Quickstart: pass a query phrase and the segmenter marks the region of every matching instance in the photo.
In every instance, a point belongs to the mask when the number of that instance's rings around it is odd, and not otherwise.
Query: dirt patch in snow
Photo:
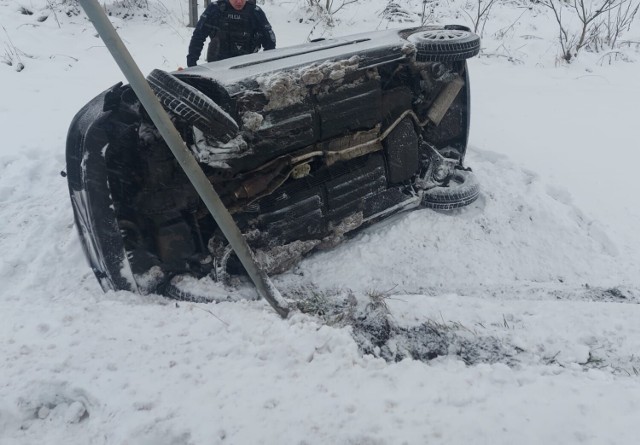
[[[298,289],[287,295],[296,302],[297,308],[302,312],[320,317],[326,324],[337,327],[350,327],[354,339],[362,353],[382,358],[389,362],[397,362],[407,358],[425,362],[444,356],[456,356],[468,365],[483,363],[503,363],[513,367],[517,362],[516,355],[523,351],[500,338],[475,332],[458,323],[448,323],[429,320],[415,326],[407,327],[398,325],[392,316],[385,302],[386,296],[379,293],[372,293],[357,297],[351,291],[328,293]]]

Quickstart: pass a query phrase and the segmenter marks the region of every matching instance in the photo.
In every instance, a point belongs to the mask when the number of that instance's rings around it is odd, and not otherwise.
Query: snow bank
[[[0,63],[0,127],[3,138],[0,151],[0,443],[136,444],[266,443],[324,444],[469,443],[520,444],[637,443],[639,327],[640,215],[635,167],[638,161],[635,103],[640,99],[638,63],[603,64],[589,54],[570,67],[556,67],[555,30],[542,10],[530,9],[519,27],[507,28],[522,11],[501,7],[486,30],[484,56],[472,61],[473,121],[468,162],[483,184],[482,199],[453,215],[418,209],[361,232],[337,248],[305,259],[295,270],[274,279],[282,293],[299,297],[353,295],[361,302],[373,296],[384,302],[395,325],[409,330],[428,324],[472,342],[501,345],[510,354],[466,364],[455,351],[427,362],[407,358],[396,363],[361,352],[352,328],[298,313],[283,321],[247,286],[210,288],[228,302],[213,305],[184,303],[123,292],[103,294],[84,259],[75,230],[63,169],[66,131],[73,115],[91,98],[123,78],[86,19],[75,15],[36,20],[48,11],[45,0],[18,3],[0,0],[0,20],[25,66],[22,71]],[[145,73],[156,67],[171,71],[183,64],[191,31],[184,27],[186,5],[177,1],[165,2],[168,12],[131,20],[113,19]],[[297,43],[305,36],[328,31],[299,20],[300,7],[269,2],[263,5],[276,30],[280,45]],[[398,25],[380,18],[387,3],[379,1],[344,7],[333,34]],[[455,3],[434,13],[451,21],[464,21]],[[35,10],[32,16],[20,13],[19,5]]]

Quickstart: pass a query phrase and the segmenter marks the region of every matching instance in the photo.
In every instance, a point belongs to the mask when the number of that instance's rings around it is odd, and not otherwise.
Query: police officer
[[[206,58],[208,62],[256,52],[262,47],[266,50],[274,49],[276,45],[276,39],[271,26],[261,8],[256,5],[254,0],[220,0],[208,6],[201,16],[194,30],[189,46],[187,61],[189,67],[196,65],[201,53],[206,37],[211,38]]]

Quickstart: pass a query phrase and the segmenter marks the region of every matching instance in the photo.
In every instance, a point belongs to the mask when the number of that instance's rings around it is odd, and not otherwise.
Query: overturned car
[[[375,32],[316,42],[219,61],[172,73],[154,70],[147,79],[178,130],[237,223],[261,265],[268,273],[281,273],[313,250],[333,247],[350,232],[405,209],[421,206],[447,210],[468,205],[478,197],[479,186],[472,172],[463,165],[470,123],[469,77],[466,60],[480,52],[480,38],[464,27],[454,25]],[[75,220],[87,258],[103,289],[162,293],[175,297],[186,297],[177,286],[183,276],[223,278],[244,272],[223,235],[129,86],[118,84],[93,99],[74,118],[67,138],[67,175]]]

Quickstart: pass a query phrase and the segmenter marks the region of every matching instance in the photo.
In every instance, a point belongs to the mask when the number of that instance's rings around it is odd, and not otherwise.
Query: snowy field
[[[614,54],[584,52],[570,66],[560,62],[556,22],[550,10],[534,4],[497,3],[484,31],[483,54],[470,61],[473,119],[467,161],[484,187],[479,201],[453,215],[424,209],[404,214],[361,232],[336,249],[309,257],[292,271],[273,278],[282,293],[292,298],[376,300],[398,329],[383,346],[366,349],[362,326],[344,326],[336,313],[317,316],[295,313],[284,321],[248,287],[211,289],[238,302],[194,304],[122,292],[103,293],[83,257],[63,176],[66,132],[73,116],[91,98],[123,78],[85,16],[73,14],[72,1],[0,0],[0,125],[0,444],[121,444],[140,445],[263,444],[637,444],[640,401],[640,184],[639,179],[640,19],[624,37],[629,43]],[[187,0],[151,1],[147,16],[112,17],[143,72],[183,66],[191,30],[185,26]],[[416,24],[423,2],[405,2],[408,23],[393,22],[383,15],[385,0],[363,1],[340,9],[333,29],[308,19],[302,1],[268,2],[263,6],[283,47],[311,38]],[[442,23],[468,23],[464,1],[437,4],[429,17]],[[420,352],[422,360],[407,359],[408,351]],[[414,339],[432,339],[428,346]]]

